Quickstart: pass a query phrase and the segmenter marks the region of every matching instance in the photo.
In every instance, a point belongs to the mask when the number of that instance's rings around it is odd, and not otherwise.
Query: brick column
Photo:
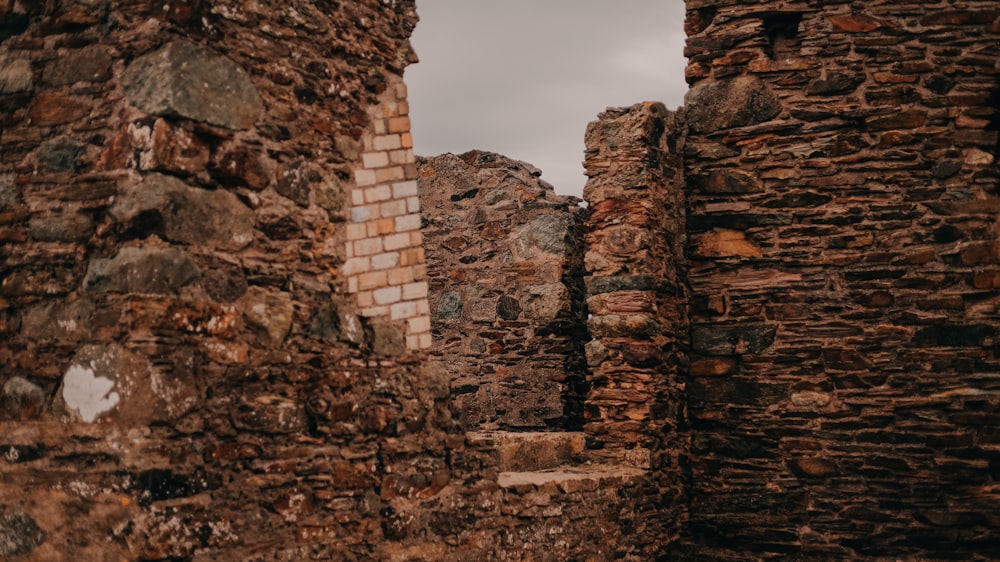
[[[352,190],[346,246],[347,260],[343,269],[349,292],[356,296],[359,313],[372,321],[397,325],[405,332],[407,350],[429,349],[431,342],[427,276],[425,263],[415,160],[409,119],[406,87],[400,78],[392,81],[381,97],[381,103],[370,110],[370,127],[363,138],[362,167],[355,170],[355,186]]]

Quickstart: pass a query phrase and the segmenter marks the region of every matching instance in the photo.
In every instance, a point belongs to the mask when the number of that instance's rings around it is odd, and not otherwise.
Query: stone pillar
[[[662,526],[663,546],[679,533],[685,507],[682,467],[686,460],[688,445],[683,429],[684,381],[687,348],[686,283],[683,270],[684,200],[678,145],[681,130],[676,116],[657,103],[643,103],[631,107],[607,110],[587,128],[585,170],[589,178],[583,194],[591,209],[585,225],[588,325],[592,340],[586,345],[590,390],[585,402],[585,429],[598,457],[650,469],[659,487],[649,491],[649,504],[639,509]]]

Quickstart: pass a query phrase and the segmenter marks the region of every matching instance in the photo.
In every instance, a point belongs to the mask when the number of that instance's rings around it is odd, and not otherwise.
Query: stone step
[[[546,470],[501,472],[498,477],[498,484],[503,488],[523,492],[544,487],[550,485],[554,485],[565,493],[569,493],[582,490],[591,490],[624,484],[646,476],[648,471],[636,468],[618,465],[580,465],[576,466],[563,466]]]
[[[581,432],[519,432],[492,431],[488,432],[470,432],[466,434],[471,444],[491,447],[497,452],[500,472],[524,472],[539,471],[577,463],[585,447],[585,434]]]

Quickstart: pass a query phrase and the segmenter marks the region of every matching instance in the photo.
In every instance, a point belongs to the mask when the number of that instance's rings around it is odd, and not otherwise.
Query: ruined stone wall
[[[582,244],[578,242],[583,212],[576,198],[557,196],[533,166],[495,154],[475,151],[458,156],[450,154],[420,160],[421,200],[426,219],[425,231],[435,337],[433,355],[447,365],[452,376],[452,400],[461,412],[463,423],[469,429],[484,430],[579,429],[582,421],[584,320],[582,290]]]
[[[413,59],[407,39],[416,19],[412,2],[0,2],[0,452],[0,558],[29,560],[217,560],[377,558],[404,547],[406,537],[388,536],[394,502],[448,482],[445,447],[452,425],[446,377],[424,369],[419,352],[430,340],[412,152],[408,151],[402,68]],[[381,274],[375,287],[341,267],[356,255]]]
[[[690,506],[691,557],[740,560],[753,556],[940,558],[1000,556],[996,505],[1000,462],[998,362],[997,111],[1000,14],[996,2],[832,2],[689,0],[687,20],[690,91],[685,109],[688,131],[685,154],[692,349],[687,403],[692,426]]]
[[[647,522],[645,532],[656,536],[658,554],[682,532],[686,507],[683,471],[687,461],[688,438],[683,424],[684,376],[687,366],[687,297],[683,253],[685,236],[683,184],[677,118],[658,103],[646,103],[627,108],[610,108],[587,127],[585,168],[588,179],[583,193],[591,211],[585,223],[585,254],[589,341],[586,346],[589,389],[585,402],[585,430],[593,457],[648,469],[643,501],[635,508]]]

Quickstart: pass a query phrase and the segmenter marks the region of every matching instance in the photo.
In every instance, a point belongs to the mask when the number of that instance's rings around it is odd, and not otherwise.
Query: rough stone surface
[[[147,113],[169,117],[179,117],[235,129],[246,129],[253,125],[263,111],[261,99],[245,70],[231,60],[185,40],[176,40],[152,53],[144,55],[131,62],[121,78],[129,101]]]
[[[466,427],[478,429],[510,429],[578,428],[581,421],[580,401],[583,355],[579,336],[582,332],[581,246],[575,240],[583,212],[574,199],[556,196],[551,186],[539,179],[541,172],[529,164],[490,153],[475,151],[459,156],[450,154],[419,160],[422,187],[420,203],[429,222],[425,229],[435,342],[432,352],[451,367],[453,396]]]
[[[106,292],[164,294],[178,291],[183,287],[197,280],[202,274],[190,256],[180,250],[172,248],[147,248],[125,247],[117,255],[109,259],[94,258],[91,262],[83,282],[87,290],[95,293]]]
[[[685,111],[688,124],[693,132],[708,133],[727,128],[751,125],[769,121],[781,112],[781,104],[778,98],[761,79],[753,75],[742,75],[732,79],[712,82],[705,81],[695,84],[685,97]]]
[[[169,241],[213,247],[225,250],[239,250],[253,241],[254,213],[233,194],[224,190],[209,190],[189,186],[177,178],[160,174],[149,174],[118,198],[110,210],[111,215],[126,228],[138,229],[142,234],[159,234]]]
[[[26,555],[30,553],[46,539],[46,534],[28,514],[0,504],[0,555],[13,557]]]
[[[30,60],[25,58],[15,58],[4,52],[0,57],[0,94],[13,94],[27,92],[31,91],[34,86],[32,69]]]

